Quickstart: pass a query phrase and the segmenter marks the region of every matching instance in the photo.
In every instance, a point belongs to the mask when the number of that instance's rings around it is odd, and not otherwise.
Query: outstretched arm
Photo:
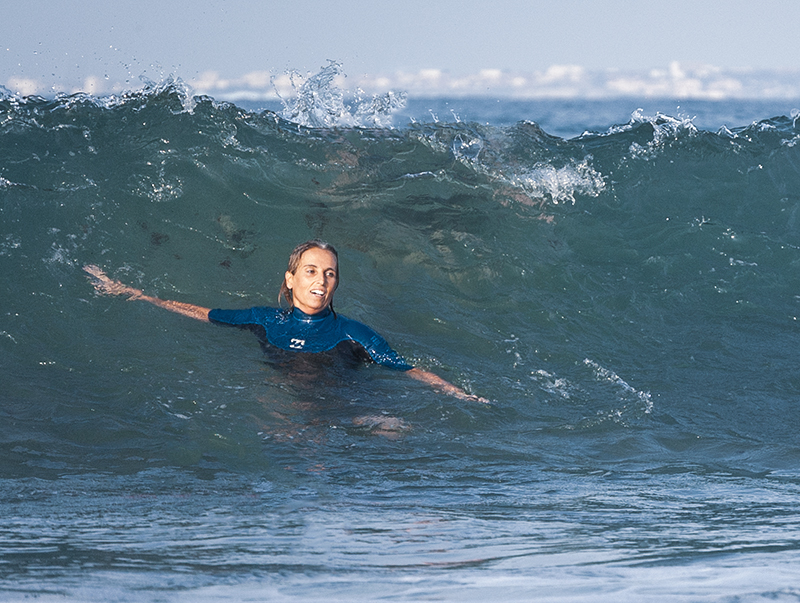
[[[406,372],[408,375],[433,387],[445,393],[463,400],[475,401],[489,404],[489,400],[481,397],[469,394],[460,388],[452,384],[433,373],[418,368],[414,368]]]
[[[168,300],[162,300],[158,298],[146,295],[140,290],[126,285],[107,276],[102,269],[95,265],[90,264],[83,267],[84,271],[90,275],[92,283],[98,293],[106,295],[113,295],[128,296],[128,301],[141,300],[182,315],[209,323],[208,314],[210,309],[192,304]]]

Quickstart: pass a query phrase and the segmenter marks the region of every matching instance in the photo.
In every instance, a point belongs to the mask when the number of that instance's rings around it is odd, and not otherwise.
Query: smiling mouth
[[[325,293],[325,292],[321,290],[316,289],[311,291],[311,294],[316,296],[323,297],[324,297]]]

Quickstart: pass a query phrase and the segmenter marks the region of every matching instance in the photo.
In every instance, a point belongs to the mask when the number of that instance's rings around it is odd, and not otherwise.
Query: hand
[[[109,278],[100,267],[90,264],[83,266],[84,271],[92,277],[92,284],[97,292],[104,295],[128,295],[130,300],[135,300],[143,295],[142,291],[126,285],[116,280]]]
[[[406,372],[409,376],[425,383],[447,394],[463,400],[479,402],[488,404],[490,401],[482,397],[466,393],[464,390],[452,384],[438,376],[428,371],[418,368],[414,368]]]
[[[464,396],[456,396],[462,399],[469,401],[479,402],[485,404],[491,404],[490,400],[473,394],[468,394],[464,392]]]
[[[491,402],[487,399],[476,395],[469,394],[463,390],[455,386],[452,386],[452,389],[443,390],[447,393],[459,399],[467,401],[485,403],[483,404],[488,404]]]
[[[176,313],[209,323],[209,309],[198,305],[170,300],[163,300],[156,297],[145,295],[143,291],[126,285],[107,276],[102,269],[95,265],[90,264],[83,267],[84,271],[92,278],[92,284],[98,293],[105,295],[128,295],[128,301],[141,300]]]

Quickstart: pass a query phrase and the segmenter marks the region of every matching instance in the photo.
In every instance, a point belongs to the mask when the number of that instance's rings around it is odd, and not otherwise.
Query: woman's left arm
[[[485,403],[489,403],[489,400],[475,395],[469,394],[460,388],[454,385],[431,372],[418,368],[414,368],[406,372],[409,376],[425,383],[447,394],[463,400],[474,401]]]

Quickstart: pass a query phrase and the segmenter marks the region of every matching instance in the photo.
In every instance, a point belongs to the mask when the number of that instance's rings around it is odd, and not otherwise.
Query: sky
[[[800,3],[793,0],[679,0],[652,3],[645,0],[385,0],[61,0],[0,0],[4,5],[0,22],[0,84],[12,89],[24,80],[39,83],[39,92],[68,90],[91,76],[108,81],[138,82],[140,75],[156,81],[171,75],[190,81],[209,71],[232,79],[251,72],[316,72],[330,60],[340,61],[347,75],[382,74],[438,69],[458,76],[487,69],[527,72],[543,71],[554,65],[576,65],[589,69],[638,69],[667,68],[671,63],[712,65],[724,69],[798,69]]]

